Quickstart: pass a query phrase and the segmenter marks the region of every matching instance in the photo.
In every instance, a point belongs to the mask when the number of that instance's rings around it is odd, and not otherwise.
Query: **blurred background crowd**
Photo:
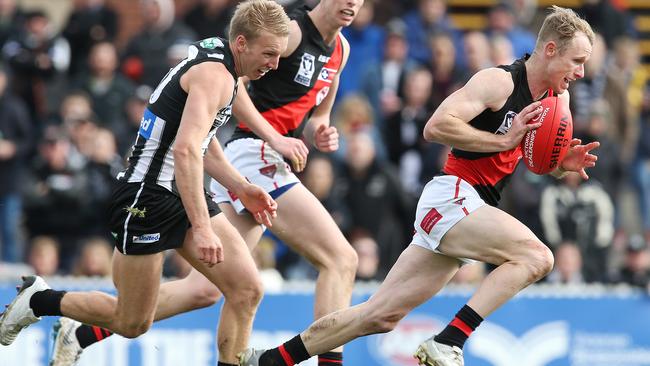
[[[627,283],[647,290],[650,276],[650,3],[646,0],[366,0],[352,25],[343,31],[351,46],[351,55],[342,77],[332,121],[341,134],[341,150],[329,156],[312,151],[301,180],[325,205],[359,254],[358,281],[381,280],[410,239],[416,202],[423,185],[440,170],[449,152],[446,146],[424,142],[421,131],[437,105],[479,69],[509,63],[533,50],[538,29],[549,5],[569,6],[585,17],[598,33],[584,78],[573,83],[570,89],[575,135],[585,141],[600,140],[598,166],[588,172],[592,179],[583,182],[576,174],[561,180],[532,174],[520,163],[500,207],[524,222],[556,253],[556,268],[545,281],[556,283]],[[185,57],[189,42],[211,36],[224,36],[237,0],[0,0],[0,270],[27,266],[40,275],[110,276],[112,247],[105,211],[116,173],[121,170],[137,131],[149,94],[169,68]],[[253,255],[270,287],[289,279],[311,279],[317,274],[307,263],[272,236],[265,236]],[[490,268],[477,264],[464,267],[453,281],[471,284],[480,280]],[[190,267],[170,251],[165,268],[165,276],[184,276]],[[314,2],[280,0],[289,9]],[[234,122],[219,131],[222,141],[227,138]]]

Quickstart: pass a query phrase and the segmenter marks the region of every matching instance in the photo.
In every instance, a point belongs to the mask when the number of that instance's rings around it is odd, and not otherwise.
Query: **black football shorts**
[[[124,255],[141,255],[158,253],[170,249],[178,248],[182,246],[187,231],[191,226],[182,202],[179,196],[156,184],[128,183],[120,182],[113,192],[109,209],[110,229],[115,241],[115,246]],[[216,216],[221,211],[206,191],[205,195],[210,217]]]

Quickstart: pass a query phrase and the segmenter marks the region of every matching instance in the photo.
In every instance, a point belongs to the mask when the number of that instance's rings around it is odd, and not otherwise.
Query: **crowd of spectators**
[[[127,157],[150,93],[170,67],[184,57],[189,42],[210,36],[224,36],[236,0],[195,0],[184,14],[176,14],[173,0],[140,0],[141,28],[120,48],[116,39],[121,16],[102,0],[77,0],[63,27],[55,32],[46,11],[21,9],[14,0],[0,0],[0,259],[5,262],[30,264],[37,274],[110,275],[111,238],[106,226],[105,210],[116,175]],[[360,256],[358,280],[381,280],[410,240],[415,205],[423,185],[441,170],[450,148],[423,140],[422,129],[439,103],[482,68],[508,63],[533,51],[537,30],[546,10],[532,1],[500,1],[485,14],[486,29],[463,30],[452,22],[446,0],[366,0],[352,25],[343,31],[351,46],[351,56],[342,77],[332,122],[341,132],[341,150],[329,156],[312,151],[301,180],[329,210]],[[598,166],[590,171],[591,180],[583,181],[575,174],[558,181],[533,174],[520,164],[500,206],[526,224],[556,253],[556,268],[547,281],[570,284],[591,282],[624,283],[647,288],[650,275],[650,90],[631,16],[609,0],[584,0],[576,10],[588,19],[598,33],[584,79],[574,82],[570,88],[575,136],[585,141],[600,140]],[[265,237],[254,255],[267,278],[311,279],[316,272],[273,236]],[[490,269],[478,264],[464,267],[454,282],[474,284]],[[169,255],[165,271],[167,276],[183,276],[188,268],[178,256]],[[289,9],[313,1],[281,1]],[[229,131],[228,126],[220,132],[223,138]]]

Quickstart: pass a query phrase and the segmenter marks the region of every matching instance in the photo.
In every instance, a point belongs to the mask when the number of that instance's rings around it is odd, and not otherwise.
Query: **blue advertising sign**
[[[622,365],[631,366],[650,365],[650,298],[639,295],[618,296],[612,294],[597,296],[520,296],[510,301],[484,321],[465,346],[465,364],[473,366],[605,366]],[[82,356],[79,366],[176,366],[181,365],[216,366],[215,332],[220,305],[184,314],[156,323],[148,333],[136,339],[130,340],[117,336],[90,347]],[[417,308],[398,325],[392,332],[360,338],[346,345],[344,356],[346,366],[412,366],[417,364],[411,356],[418,344],[443,328],[467,299],[467,295],[447,293],[434,298]],[[257,314],[250,345],[257,347],[277,346],[308,326],[312,320],[313,296],[309,294],[266,294]],[[47,366],[50,338],[50,330],[55,318],[48,317],[24,330],[10,347],[0,347],[0,366]],[[0,301],[8,303],[16,292],[9,284],[0,287]],[[355,295],[353,302],[358,303],[366,299],[367,295]],[[317,361],[313,358],[301,365],[317,366]]]

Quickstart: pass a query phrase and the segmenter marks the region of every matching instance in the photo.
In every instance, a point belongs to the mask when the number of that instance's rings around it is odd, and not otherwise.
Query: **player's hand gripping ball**
[[[521,142],[524,162],[528,169],[534,173],[539,174],[546,174],[556,169],[561,163],[569,148],[569,142],[571,141],[573,132],[572,117],[568,105],[556,96],[551,95],[541,100],[542,111],[540,115],[530,122],[543,122],[539,128],[527,132],[524,136]]]

